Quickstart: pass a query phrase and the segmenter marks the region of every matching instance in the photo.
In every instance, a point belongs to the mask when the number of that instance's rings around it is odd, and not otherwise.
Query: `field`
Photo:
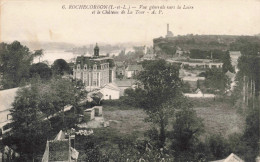
[[[142,109],[132,108],[122,110],[120,106],[107,106],[105,105],[103,109],[103,110],[104,117],[106,121],[110,121],[110,128],[111,128],[115,129],[121,133],[125,134],[132,135],[134,134],[138,136],[138,138],[142,138],[143,137],[143,133],[150,128],[150,123],[144,122],[144,120],[147,116],[145,112]]]
[[[205,135],[214,134],[220,134],[226,137],[234,132],[239,133],[243,131],[245,119],[239,114],[237,112],[229,102],[225,101],[215,101],[212,99],[193,99],[192,102],[194,106],[194,110],[196,111],[198,116],[202,118],[205,128]],[[149,129],[151,124],[144,122],[144,118],[147,117],[146,113],[141,109],[129,107],[125,107],[113,105],[112,106],[104,105],[103,112],[104,110],[104,116],[105,120],[110,120],[110,127],[117,130],[121,133],[130,134],[138,134],[138,136],[142,135],[145,131]]]
[[[244,126],[245,119],[241,116],[233,106],[232,104],[225,100],[223,101],[215,101],[212,99],[196,99],[192,101],[198,116],[202,118],[205,126],[205,131],[206,135],[209,134],[220,134],[226,137],[231,134],[234,133],[242,133]]]
[[[80,152],[79,157],[79,161],[84,161],[89,153],[85,152],[88,145],[89,141],[94,141],[96,146],[100,146],[101,152],[105,153],[108,150],[119,151],[119,144],[126,141],[130,141],[130,144],[137,139],[144,139],[145,132],[151,128],[152,124],[144,121],[147,115],[142,109],[124,105],[124,104],[119,101],[111,101],[103,104],[103,114],[105,121],[109,121],[110,126],[106,128],[100,128],[94,129],[94,136],[82,137],[76,136],[76,149]],[[225,137],[232,133],[237,132],[242,132],[244,125],[244,120],[229,103],[225,102],[215,101],[212,99],[202,100],[204,99],[191,100],[193,104],[198,116],[202,118],[205,126],[205,132],[202,137],[202,139],[210,134],[221,134]],[[169,130],[171,130],[173,126],[169,125]]]

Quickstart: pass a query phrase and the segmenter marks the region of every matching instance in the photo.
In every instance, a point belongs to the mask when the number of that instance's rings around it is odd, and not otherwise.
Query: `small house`
[[[102,88],[98,91],[101,92],[103,94],[103,98],[102,99],[106,100],[110,100],[119,99],[120,95],[120,91],[119,87],[116,84],[110,83],[108,84],[107,84]]]
[[[126,69],[126,76],[127,78],[131,78],[136,75],[141,71],[143,71],[143,69],[142,65],[129,65]]]

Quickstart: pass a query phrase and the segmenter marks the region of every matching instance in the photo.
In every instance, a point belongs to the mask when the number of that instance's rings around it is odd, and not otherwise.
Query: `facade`
[[[116,77],[125,76],[125,66],[123,62],[116,62]]]
[[[79,153],[76,149],[72,147],[71,142],[75,140],[75,134],[73,133],[69,134],[67,138],[65,134],[62,130],[57,134],[57,135],[54,140],[53,140],[48,141],[47,139],[45,151],[43,155],[42,162],[76,162],[78,158]]]
[[[143,69],[142,65],[129,65],[126,69],[126,76],[127,78],[131,78],[136,75],[141,71],[143,70]]]
[[[76,62],[73,69],[73,79],[78,80],[82,80],[85,84],[87,88],[98,88],[102,87],[107,84],[113,82],[115,77],[115,72],[114,61],[112,58],[99,56],[99,48],[96,44],[96,46],[94,49],[94,57],[90,57],[82,56],[77,57]]]
[[[102,99],[106,100],[110,100],[119,99],[120,95],[120,90],[118,86],[114,84],[110,83],[106,85],[101,89],[98,91],[101,92],[103,94],[103,98]]]
[[[203,69],[210,68],[222,68],[223,64],[222,62],[215,62],[211,60],[204,59],[200,59],[178,60],[169,59],[166,61],[172,64],[181,64],[179,65],[183,68],[191,67],[192,68],[199,68]]]
[[[7,125],[7,124],[11,122],[11,118],[10,111],[12,108],[12,104],[15,98],[18,88],[11,88],[13,89],[9,89],[0,91],[0,124],[0,137],[1,139],[1,135],[8,131],[9,129]]]
[[[149,60],[155,60],[156,58],[156,54],[154,54],[154,52],[153,47],[146,47],[145,50],[145,54],[141,59],[140,61]]]
[[[136,81],[133,79],[126,79],[124,80],[116,80],[115,83],[119,88],[120,90],[120,96],[124,96],[124,94],[125,90],[129,88],[133,88],[137,86],[135,86]]]

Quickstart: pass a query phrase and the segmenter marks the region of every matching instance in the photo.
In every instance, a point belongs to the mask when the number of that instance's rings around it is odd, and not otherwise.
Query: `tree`
[[[204,126],[201,119],[197,116],[195,111],[190,108],[191,104],[187,102],[185,107],[176,113],[176,118],[174,123],[173,126],[172,138],[173,138],[172,146],[176,153],[186,151],[191,151],[198,142],[199,141],[198,139],[200,135],[204,132]]]
[[[71,71],[71,70],[67,62],[63,59],[58,59],[56,60],[55,60],[51,68],[52,68],[54,74],[57,75],[64,75],[65,73],[69,74]]]
[[[229,51],[228,51],[224,54],[223,54],[221,59],[223,63],[222,69],[223,73],[227,73],[225,72],[229,71],[233,73],[235,72],[233,66],[232,68],[230,53],[229,55]]]
[[[207,70],[205,76],[206,74],[205,85],[206,87],[210,89],[214,93],[222,96],[223,95],[230,89],[230,79],[223,73],[221,69],[214,68],[212,69]]]
[[[223,136],[219,135],[213,135],[209,137],[206,141],[207,144],[211,153],[214,157],[214,159],[219,159],[226,158],[231,152],[228,142]]]
[[[38,50],[35,50],[34,57],[38,57],[39,59],[39,63],[40,61],[40,60],[44,54],[42,49]]]
[[[16,41],[14,41],[14,42],[10,44],[2,43],[0,45],[0,73],[2,73],[2,76],[1,83],[4,89],[13,88],[19,86],[19,85],[23,80],[27,80],[29,76],[29,69],[34,57],[33,53],[29,51],[29,48],[20,44],[20,42]]]
[[[12,140],[16,147],[15,151],[19,153],[24,160],[25,161],[30,161],[35,158],[36,155],[40,153],[45,149],[39,146],[43,146],[47,139],[47,135],[51,128],[48,120],[43,121],[41,117],[41,112],[38,106],[40,100],[38,96],[40,90],[34,85],[29,86],[31,87],[27,87],[20,89],[17,93],[17,95],[13,104],[13,109],[11,110],[12,120]]]
[[[61,110],[62,120],[63,125],[64,123],[64,119],[65,115],[64,112],[65,106],[72,105],[74,105],[76,101],[76,92],[77,92],[76,88],[73,84],[73,83],[66,79],[53,79],[50,84],[51,89],[53,90],[56,96],[58,96],[57,101],[57,102],[55,105],[60,112]]]
[[[36,75],[39,75],[41,79],[47,80],[51,78],[52,74],[52,70],[49,68],[47,64],[43,63],[38,63],[31,65],[31,66],[29,70],[30,76],[31,78]]]
[[[259,136],[260,132],[259,127],[260,120],[259,115],[259,104],[257,108],[249,110],[249,112],[246,118],[246,125],[244,133],[242,137],[242,141],[244,141],[247,147],[246,151],[244,152],[244,156],[246,161],[254,161],[256,157],[259,153]]]
[[[163,147],[165,142],[166,136],[165,132],[166,130],[166,126],[168,123],[168,119],[170,115],[174,113],[174,107],[172,103],[177,97],[182,95],[180,91],[181,83],[179,76],[179,69],[169,65],[163,60],[157,60],[152,62],[146,66],[145,70],[138,74],[137,79],[143,84],[144,88],[143,102],[142,106],[145,110],[149,116],[147,120],[152,122],[158,125],[160,130],[159,136],[160,140],[160,147]]]

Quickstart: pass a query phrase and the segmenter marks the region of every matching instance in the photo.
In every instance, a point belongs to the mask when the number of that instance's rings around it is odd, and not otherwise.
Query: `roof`
[[[231,71],[228,71],[224,74],[227,75],[231,80],[234,76],[235,78],[235,74],[230,72]]]
[[[129,79],[125,80],[116,80],[114,83],[119,87],[131,87],[135,82],[135,80],[133,79]]]
[[[65,139],[65,135],[61,129],[60,131],[57,135],[54,140],[61,140]]]
[[[86,65],[87,65],[88,68],[91,68],[95,63],[98,67],[99,70],[100,68],[100,64],[105,63],[109,63],[109,67],[113,67],[114,61],[113,63],[113,58],[100,56],[101,57],[96,58],[96,57],[79,56],[76,58],[76,62],[74,66],[76,69],[76,67],[79,63],[82,70],[85,64]]]
[[[13,89],[9,89],[0,91],[0,112],[3,111],[4,111],[8,110],[12,108],[12,104],[15,98],[17,90],[19,89],[17,88],[11,88]]]
[[[128,65],[127,69],[125,70],[130,71],[142,71],[143,69],[142,65]]]
[[[51,141],[47,141],[46,146],[46,147],[42,160],[42,162],[48,162],[61,161],[66,162],[70,161],[70,157],[73,159],[77,159],[79,154],[79,152],[70,146],[70,142],[69,139],[65,139],[65,135],[63,131],[61,130],[60,130],[55,139]]]
[[[233,153],[232,153],[226,158],[221,160],[211,161],[212,162],[244,162],[244,160],[243,160]]]
[[[242,55],[240,51],[229,51],[229,53],[231,57],[234,56],[241,56]]]
[[[116,66],[119,67],[124,66],[124,63],[122,62],[115,62]]]
[[[49,161],[68,161],[69,159],[69,141],[68,139],[66,140],[59,140],[49,141]]]
[[[113,90],[119,91],[120,90],[118,86],[116,84],[110,83],[108,84],[106,84],[101,90],[104,88],[107,88]]]

